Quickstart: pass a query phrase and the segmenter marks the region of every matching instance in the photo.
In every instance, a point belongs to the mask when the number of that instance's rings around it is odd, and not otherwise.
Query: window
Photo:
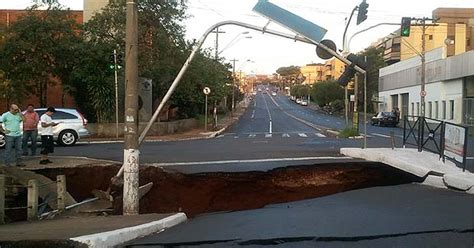
[[[454,100],[450,100],[449,103],[450,101],[450,120],[453,120],[454,118]]]
[[[435,119],[438,119],[439,117],[439,106],[438,101],[435,101]]]
[[[420,114],[420,102],[418,102],[416,103],[417,107],[417,116],[421,115]]]
[[[412,101],[411,106],[411,115],[415,115],[414,104]]]
[[[428,102],[428,117],[431,118],[432,118],[432,102],[430,102],[432,101]]]
[[[429,40],[433,40],[433,35],[429,35]]]
[[[446,119],[446,101],[442,101],[442,119]]]
[[[74,115],[64,112],[60,111],[56,111],[52,116],[52,119],[55,120],[60,120],[73,119],[77,119],[79,118]]]

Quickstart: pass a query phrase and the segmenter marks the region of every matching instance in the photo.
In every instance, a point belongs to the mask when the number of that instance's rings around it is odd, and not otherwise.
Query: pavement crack
[[[371,240],[398,237],[413,235],[425,234],[442,233],[450,233],[448,232],[457,233],[470,233],[474,232],[474,229],[467,229],[463,230],[453,229],[447,229],[443,230],[434,230],[428,231],[410,232],[402,233],[388,234],[365,236],[342,237],[336,236],[318,237],[314,236],[292,237],[284,237],[269,239],[248,240],[246,241],[240,242],[237,244],[243,246],[254,245],[258,245],[262,246],[267,245],[276,245],[284,243],[291,243],[307,241],[322,242],[354,242],[366,240]]]

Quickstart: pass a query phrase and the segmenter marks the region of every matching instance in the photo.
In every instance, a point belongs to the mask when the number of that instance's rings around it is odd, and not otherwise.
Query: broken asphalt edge
[[[183,213],[177,213],[173,215],[160,220],[155,221],[135,226],[99,233],[70,238],[70,240],[84,244],[91,248],[102,247],[113,247],[118,245],[123,244],[132,240],[152,234],[152,233],[161,232],[166,229],[187,221],[187,216]]]
[[[435,170],[435,169],[413,164],[413,162],[401,160],[388,154],[383,154],[383,148],[370,148],[366,149],[356,148],[341,148],[340,153],[348,157],[363,159],[370,161],[380,162],[393,167],[422,178],[424,178],[422,184],[434,187],[447,189],[452,188],[465,192],[469,194],[474,194],[474,174],[466,171],[467,172],[455,171],[458,169],[454,169],[444,172]],[[403,150],[408,151],[413,149],[407,148],[397,149],[398,150]],[[425,151],[426,160],[429,153]],[[452,163],[451,161],[446,163]],[[452,166],[456,168],[454,164]],[[441,163],[443,162],[435,161]]]

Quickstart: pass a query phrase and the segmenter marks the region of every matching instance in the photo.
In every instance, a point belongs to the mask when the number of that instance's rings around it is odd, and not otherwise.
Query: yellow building
[[[331,59],[324,63],[310,64],[300,67],[301,74],[305,77],[303,84],[312,84],[315,82],[319,82],[329,80],[337,80],[344,70],[344,63],[337,59]]]
[[[474,44],[472,44],[474,39],[474,8],[438,8],[433,11],[433,19],[437,19],[435,25],[427,27],[425,33],[425,51],[427,52],[440,47],[445,47],[446,55],[448,57],[460,54],[474,49]],[[409,37],[400,37],[400,30],[380,40],[376,46],[381,46],[385,48],[384,59],[388,64],[391,64],[411,58],[422,52],[422,27],[412,21],[411,31]]]

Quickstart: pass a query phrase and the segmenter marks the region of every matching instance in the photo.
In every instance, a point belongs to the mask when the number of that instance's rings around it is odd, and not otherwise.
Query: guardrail
[[[32,221],[38,219],[40,210],[44,210],[47,204],[55,199],[52,198],[43,199],[43,203],[39,204],[39,189],[42,187],[53,184],[57,185],[56,197],[57,205],[57,210],[61,211],[65,210],[66,206],[65,202],[66,198],[66,177],[63,175],[57,175],[56,181],[48,182],[50,183],[39,184],[37,179],[33,179],[29,180],[27,186],[21,185],[7,185],[6,175],[0,175],[0,224],[5,224],[5,210],[12,210],[27,209],[27,220]],[[10,188],[27,188],[27,206],[13,207],[6,207],[5,201],[6,199],[6,191]]]

